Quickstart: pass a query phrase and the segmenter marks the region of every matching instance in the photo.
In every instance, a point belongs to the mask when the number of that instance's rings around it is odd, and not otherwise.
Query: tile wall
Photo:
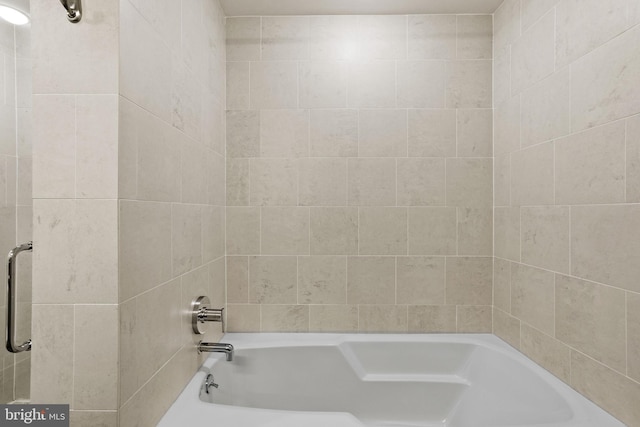
[[[494,15],[495,199],[494,332],[628,425],[640,425],[640,335],[640,205],[640,78],[640,24],[637,1],[617,0],[506,0]]]
[[[218,2],[204,1],[176,2],[162,1],[113,0],[87,3],[82,22],[70,25],[59,3],[35,0],[32,4],[34,51],[34,163],[33,184],[35,236],[33,310],[34,364],[32,402],[71,403],[71,424],[111,426],[155,425],[206,356],[197,356],[186,312],[193,297],[209,295],[215,305],[225,306],[224,222],[225,184],[224,140],[225,68],[224,19]],[[201,338],[216,340],[220,337],[220,325],[211,325],[211,332]]]
[[[225,67],[224,16],[217,0],[177,1],[120,0],[119,156],[118,163],[119,225],[119,267],[120,339],[119,426],[156,425],[207,355],[197,355],[195,345],[200,338],[216,342],[221,336],[220,324],[209,324],[210,334],[196,338],[192,331],[187,311],[192,300],[200,295],[208,295],[214,306],[223,307],[225,303],[224,225],[225,219],[225,150],[224,137]]]
[[[69,25],[56,2],[33,0],[33,85],[34,147],[33,155],[34,263],[33,318],[34,402],[71,402],[74,425],[154,425],[199,364],[184,312],[191,298],[205,292],[228,308],[229,327],[235,331],[487,332],[492,330],[629,425],[639,424],[640,361],[637,357],[640,296],[637,280],[640,118],[637,45],[640,40],[640,9],[630,0],[507,0],[496,13],[493,46],[491,15],[259,17],[226,19],[226,100],[223,16],[217,2],[182,2],[179,14],[171,1],[114,0],[92,3],[80,25]],[[9,194],[20,174],[20,153],[6,146],[2,150],[3,213],[13,199],[27,211],[26,189]],[[16,229],[4,232],[24,236],[29,227],[18,220]]]
[[[36,403],[70,403],[72,425],[80,417],[96,424],[114,425],[117,419],[118,344],[117,173],[118,110],[117,105],[118,6],[116,1],[90,2],[80,25],[70,25],[59,3],[42,0],[31,0],[33,69],[33,197],[34,250],[33,257],[32,377],[31,400]]]
[[[30,25],[22,26],[14,26],[2,20],[0,24],[0,44],[2,95],[0,99],[0,252],[4,257],[15,245],[32,240],[31,158],[31,135],[30,131],[31,111],[31,82]],[[28,398],[30,378],[30,353],[15,355],[11,354],[2,348],[2,371],[0,375],[0,401],[5,402]],[[24,341],[30,337],[31,313],[31,253],[22,253],[17,266],[18,281],[22,286],[18,298],[18,333],[17,340]],[[4,330],[6,319],[6,292],[2,292],[0,299],[0,329]],[[0,270],[5,278],[6,265],[3,261]]]
[[[226,237],[228,322],[232,331],[491,332],[492,320],[492,15],[414,15],[410,16],[323,16],[249,17],[227,18],[227,136]]]
[[[33,403],[70,403],[72,425],[80,418],[95,424],[114,425],[117,419],[118,343],[118,207],[117,199],[118,85],[117,65],[118,47],[118,5],[116,1],[92,2],[88,4],[82,22],[76,25],[69,24],[59,3],[42,0],[32,0],[31,4],[33,68],[33,216],[34,231],[33,275],[32,376],[31,399]]]

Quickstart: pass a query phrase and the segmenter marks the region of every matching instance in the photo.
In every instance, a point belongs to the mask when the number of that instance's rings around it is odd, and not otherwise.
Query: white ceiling
[[[504,0],[220,0],[226,16],[311,15],[362,14],[438,14],[461,13],[493,13]]]

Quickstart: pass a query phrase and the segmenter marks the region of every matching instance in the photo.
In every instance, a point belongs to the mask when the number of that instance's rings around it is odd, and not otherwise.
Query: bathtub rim
[[[526,427],[580,427],[587,421],[594,426],[604,425],[613,427],[612,418],[619,423],[618,427],[626,427],[618,420],[522,353],[497,336],[490,333],[467,334],[437,333],[419,334],[409,333],[315,333],[293,332],[289,333],[276,332],[272,333],[226,333],[220,341],[233,344],[236,350],[257,348],[300,347],[312,345],[319,346],[339,345],[344,342],[366,342],[370,341],[389,342],[432,342],[473,344],[498,352],[514,360],[531,370],[565,399],[573,413],[572,419],[566,422],[541,424],[526,424]],[[237,407],[200,401],[199,393],[206,376],[216,363],[225,363],[223,355],[211,354],[204,362],[159,423],[157,427],[169,427],[178,420],[184,421],[178,412],[178,407],[185,406],[191,414],[203,410],[208,413],[231,417],[241,412],[251,413],[257,417],[271,415],[281,418],[279,423],[283,426],[294,426],[299,420],[287,425],[288,416],[295,418],[300,415],[308,415],[310,420],[308,426],[322,426],[328,415],[340,416],[344,415],[345,426],[363,426],[353,415],[347,413],[282,411],[282,410]],[[317,415],[322,417],[322,422],[315,424],[310,421]],[[192,420],[202,420],[201,416]]]

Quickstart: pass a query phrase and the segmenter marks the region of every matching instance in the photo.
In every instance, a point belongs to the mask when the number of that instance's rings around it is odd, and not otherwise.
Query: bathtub
[[[234,345],[235,353],[233,362],[226,362],[223,355],[212,353],[159,423],[160,427],[191,425],[242,427],[264,426],[283,427],[437,426],[464,427],[528,426],[533,427],[616,427],[624,425],[495,336],[487,334],[460,335],[266,334],[226,334],[223,341]],[[204,380],[211,373],[219,388],[209,387],[209,393],[205,393]]]

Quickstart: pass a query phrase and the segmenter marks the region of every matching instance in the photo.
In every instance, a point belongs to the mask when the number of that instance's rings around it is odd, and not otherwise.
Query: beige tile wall
[[[174,14],[175,2],[113,1],[96,4],[77,27],[53,18],[60,6],[33,0],[34,53],[34,234],[43,256],[34,258],[33,335],[41,350],[34,349],[35,402],[71,402],[74,424],[154,425],[199,364],[183,309],[192,297],[207,292],[215,301],[228,302],[228,325],[234,331],[495,332],[630,425],[640,420],[634,404],[639,392],[637,291],[637,213],[640,128],[636,58],[632,53],[639,37],[640,14],[632,0],[599,2],[508,0],[496,11],[494,42],[490,15],[259,17],[226,19],[226,65],[222,12],[216,3],[200,1]],[[29,167],[5,161],[5,184]],[[22,213],[28,216],[27,189],[22,190]],[[18,234],[26,237],[29,227],[18,221]],[[64,262],[54,263],[53,253],[64,253]],[[99,356],[103,368],[97,373],[92,364]],[[88,331],[100,327],[102,342]],[[87,269],[87,259],[101,261]]]
[[[234,331],[300,331],[487,332],[491,330],[492,278],[492,17],[488,15],[415,15],[409,16],[328,16],[240,17],[227,19],[227,164],[226,211],[227,294],[229,328]]]
[[[639,353],[640,318],[638,314],[640,259],[640,210],[638,206],[640,126],[639,80],[640,62],[637,52],[640,36],[637,1],[617,0],[506,0],[494,15],[494,79],[495,137],[494,141],[495,237],[493,331],[628,425],[640,425],[637,402],[640,398]]]
[[[33,176],[35,233],[33,316],[35,402],[71,404],[72,425],[155,425],[203,359],[196,354],[186,310],[194,296],[209,295],[215,305],[225,305],[224,231],[225,227],[225,146],[224,141],[225,57],[223,12],[216,1],[179,2],[176,14],[175,2],[111,1],[88,4],[81,24],[69,25],[59,4],[42,1],[32,1],[34,25],[34,172]],[[216,340],[220,335],[218,324],[202,338]]]
[[[208,295],[215,307],[225,306],[225,147],[224,138],[225,70],[224,15],[217,1],[202,0],[177,2],[171,1],[120,0],[119,99],[118,193],[119,241],[118,299],[120,311],[119,330],[119,426],[152,426],[156,424],[186,384],[205,357],[196,353],[195,345],[199,339],[217,341],[221,335],[220,324],[209,325],[209,333],[197,337],[192,333],[187,311],[192,300],[200,295]]]
[[[0,214],[0,253],[5,255],[16,245],[32,239],[32,225],[31,172],[32,164],[30,122],[32,105],[31,92],[31,79],[30,24],[23,26],[15,26],[3,21],[0,25],[0,55],[3,65],[0,73],[2,84],[2,95],[0,99]],[[30,355],[24,353],[17,355],[11,354],[3,348],[0,382],[0,398],[3,403],[29,397],[30,369]],[[23,289],[18,296],[19,335],[16,339],[24,341],[28,338],[31,322],[31,253],[24,253],[20,258],[18,265],[18,280]],[[6,313],[6,297],[4,293],[0,299],[0,311]],[[4,262],[0,269],[3,275],[6,269]],[[0,322],[3,327],[6,321],[4,317]]]
[[[70,25],[59,5],[45,0],[31,0],[33,69],[33,324],[31,335],[33,340],[31,401],[37,403],[69,403],[75,423],[93,424],[97,419],[112,419],[107,425],[116,425],[118,402],[118,223],[117,181],[118,107],[117,65],[119,8],[116,1],[92,2],[87,5],[81,24]],[[25,201],[32,197],[26,189],[23,197]]]

